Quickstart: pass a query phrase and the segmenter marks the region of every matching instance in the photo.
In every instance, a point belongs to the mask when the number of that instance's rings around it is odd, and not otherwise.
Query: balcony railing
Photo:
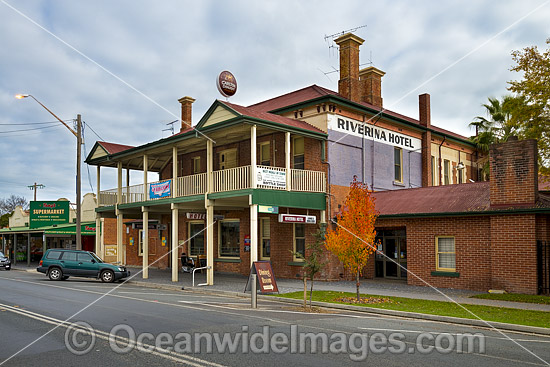
[[[213,172],[213,192],[224,192],[253,188],[252,179],[256,180],[256,187],[261,189],[280,190],[287,190],[287,169],[279,167],[257,166],[255,178],[251,174],[251,166],[242,166]],[[290,169],[290,191],[315,192],[326,193],[326,176],[324,172],[306,170]],[[164,196],[158,196],[152,199],[150,194],[151,186],[158,187],[171,179],[147,183],[147,190],[145,194],[143,184],[122,187],[121,204],[156,200],[174,195],[172,181],[169,185],[169,195],[167,191]],[[207,173],[201,173],[188,176],[178,177],[175,197],[181,197],[206,194],[207,188]],[[99,206],[109,206],[117,204],[117,189],[103,190],[99,195]]]

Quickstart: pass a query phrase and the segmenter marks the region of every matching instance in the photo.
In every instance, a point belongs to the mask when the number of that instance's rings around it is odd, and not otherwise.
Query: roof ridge
[[[253,104],[247,107],[251,107],[263,104],[273,100],[281,98],[289,95],[294,94],[307,89],[313,89],[318,91],[319,93],[318,89],[322,89],[322,94],[325,95],[332,94],[332,93],[337,94],[336,92],[330,90],[323,87],[321,87],[315,84],[313,84],[308,86],[279,95],[263,101]]]

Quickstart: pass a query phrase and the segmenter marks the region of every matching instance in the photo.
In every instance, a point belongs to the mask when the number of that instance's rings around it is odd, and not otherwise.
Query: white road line
[[[146,353],[150,354],[177,362],[184,363],[188,365],[200,367],[206,366],[219,367],[226,367],[226,366],[187,355],[171,351],[161,352],[156,351],[151,345],[142,343],[117,335],[110,335],[109,333],[99,330],[93,329],[96,337],[108,342],[113,338],[126,345],[133,343],[140,348],[147,347],[148,352]],[[65,321],[30,311],[3,304],[0,304],[0,307],[8,311],[46,323],[67,328],[71,327],[75,328],[82,329],[82,326],[78,324]],[[1,362],[0,365],[1,365],[5,362]]]

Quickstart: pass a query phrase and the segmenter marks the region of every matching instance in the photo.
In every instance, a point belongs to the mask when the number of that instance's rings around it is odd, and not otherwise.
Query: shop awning
[[[0,235],[5,234],[24,233],[42,233],[43,229],[42,228],[38,229],[31,229],[27,226],[23,227],[18,227],[6,228],[0,229]]]
[[[46,235],[53,235],[57,234],[70,235],[76,235],[76,224],[63,224],[54,226],[42,228],[42,229]],[[96,224],[95,222],[87,222],[81,224],[81,235],[94,235],[96,234],[95,230]]]

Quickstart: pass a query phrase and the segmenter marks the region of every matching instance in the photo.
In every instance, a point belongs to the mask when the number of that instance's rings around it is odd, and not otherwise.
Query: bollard
[[[251,307],[255,309],[256,307],[257,309],[257,275],[255,274],[251,274]]]

